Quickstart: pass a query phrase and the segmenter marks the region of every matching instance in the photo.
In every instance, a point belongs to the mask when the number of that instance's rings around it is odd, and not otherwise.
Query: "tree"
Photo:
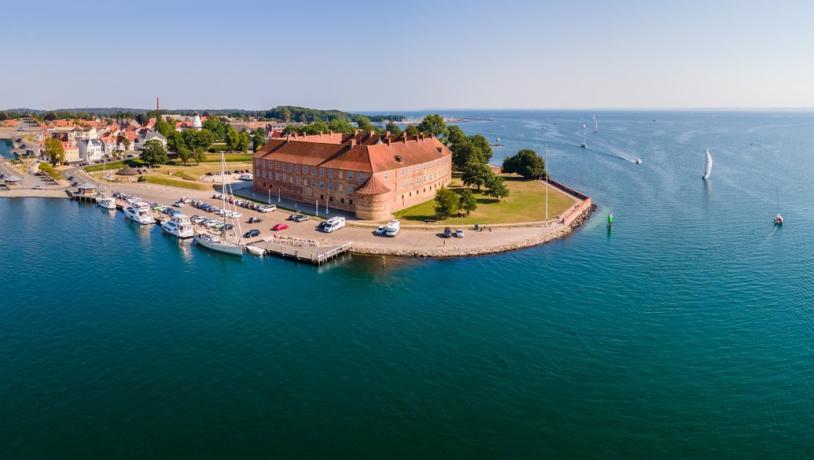
[[[480,154],[480,159],[483,163],[487,163],[490,161],[493,152],[488,140],[483,136],[479,134],[468,137],[470,142],[475,148],[479,150]]]
[[[416,126],[411,124],[406,127],[405,131],[407,135],[412,136],[417,136],[420,132],[420,130]]]
[[[447,144],[450,148],[454,148],[454,146],[461,144],[467,141],[467,136],[459,126],[455,125],[450,125],[447,130]]]
[[[248,152],[251,142],[251,137],[248,131],[243,131],[240,133],[238,149],[243,152]]]
[[[467,165],[474,163],[485,164],[487,163],[484,153],[479,145],[471,142],[470,138],[468,138],[460,143],[455,145],[452,151],[452,162],[454,167],[462,171]]]
[[[144,149],[141,154],[140,157],[143,161],[151,165],[161,164],[166,163],[169,159],[166,151],[162,143],[157,140],[151,140],[146,143]]]
[[[515,155],[504,159],[502,170],[505,173],[515,173],[520,175],[526,179],[541,178],[546,175],[545,162],[536,152],[530,149],[522,149]]]
[[[255,152],[261,148],[265,144],[266,140],[266,135],[265,130],[261,128],[254,129],[252,136],[252,141],[253,151]]]
[[[311,130],[316,134],[329,131],[347,133],[352,133],[356,131],[350,120],[344,117],[338,117],[331,120],[326,124],[321,121],[313,122]]]
[[[479,190],[489,182],[494,174],[488,165],[477,161],[471,161],[464,167],[461,179],[464,185],[469,186],[474,186]]]
[[[64,156],[65,158],[64,149],[62,143],[57,139],[53,138],[45,139],[44,148],[44,153],[51,163],[51,164],[56,165],[64,162]]]
[[[442,188],[437,191],[435,199],[435,211],[437,216],[441,217],[445,217],[456,214],[459,208],[459,196],[451,190],[446,188]]]
[[[463,210],[467,215],[468,215],[477,208],[477,202],[474,195],[471,190],[467,189],[463,189],[458,192],[459,196],[459,209]]]
[[[168,138],[173,134],[171,133],[176,133],[175,126],[163,118],[159,116],[156,121],[155,129],[165,137]]]
[[[131,142],[126,136],[125,138],[124,136],[123,141],[125,147],[125,151],[128,151],[130,148]]]
[[[227,124],[222,121],[218,116],[208,117],[202,124],[202,128],[212,132],[217,140],[225,140],[225,136],[227,129]]]
[[[385,128],[386,131],[390,132],[391,136],[395,138],[399,136],[400,135],[402,131],[400,127],[395,123],[391,121],[389,122],[388,122]]]
[[[440,139],[444,140],[447,133],[447,128],[445,123],[443,117],[438,114],[431,114],[426,116],[419,124],[417,127],[420,132],[431,134]]]
[[[369,118],[360,115],[355,118],[356,123],[358,128],[366,132],[377,131],[375,127],[371,122]]]
[[[232,126],[227,126],[225,134],[225,142],[228,150],[237,150],[240,145],[240,135]]]
[[[509,190],[505,183],[503,177],[493,174],[491,178],[486,185],[486,194],[500,200],[505,197],[509,195]]]
[[[181,146],[177,151],[178,155],[182,162],[186,165],[191,158],[193,158],[193,151],[187,147],[185,146]]]

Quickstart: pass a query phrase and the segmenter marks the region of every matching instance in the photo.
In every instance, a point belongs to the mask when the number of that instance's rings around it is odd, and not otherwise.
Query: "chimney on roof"
[[[349,146],[353,147],[356,143],[356,139],[353,137],[349,139]]]

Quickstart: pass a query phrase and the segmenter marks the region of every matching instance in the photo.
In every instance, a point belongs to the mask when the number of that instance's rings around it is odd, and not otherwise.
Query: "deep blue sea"
[[[62,200],[0,198],[0,458],[277,458],[294,457],[458,458],[659,457],[808,457],[814,450],[814,157],[814,114],[795,112],[597,112],[600,132],[588,134],[589,150],[580,149],[582,123],[591,124],[592,112],[502,112],[453,113],[484,120],[461,124],[467,132],[502,138],[493,163],[523,147],[548,148],[551,175],[593,196],[601,208],[588,224],[565,240],[526,250],[472,259],[432,260],[355,257],[321,268],[275,259],[231,259],[179,243],[156,228],[141,228],[93,207]],[[701,180],[706,146],[716,162],[710,183]],[[773,228],[777,189],[786,225]],[[616,218],[612,233],[603,224],[610,211]]]

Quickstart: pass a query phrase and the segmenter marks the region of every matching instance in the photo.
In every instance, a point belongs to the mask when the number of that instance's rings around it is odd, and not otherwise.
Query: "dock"
[[[352,246],[351,242],[347,242],[337,245],[322,247],[318,245],[295,245],[285,242],[265,239],[246,244],[264,250],[264,255],[268,255],[291,259],[311,263],[315,265],[320,265],[336,258],[345,253],[349,252]]]

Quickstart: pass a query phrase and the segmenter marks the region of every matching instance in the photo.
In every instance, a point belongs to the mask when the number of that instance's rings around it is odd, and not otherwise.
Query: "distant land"
[[[346,112],[334,109],[324,110],[293,106],[278,106],[268,110],[218,109],[160,109],[164,113],[190,115],[194,114],[228,116],[239,118],[271,119],[295,122],[310,123],[316,121],[329,121],[336,118],[346,118],[354,121],[363,116],[374,122],[394,121],[398,122],[406,120],[405,115],[391,114],[380,114],[366,115]],[[91,116],[137,115],[155,111],[155,109],[112,107],[90,107],[88,108],[70,108],[51,110],[46,110],[26,108],[17,108],[0,111],[1,114],[28,115],[43,116],[47,114],[52,114],[57,118],[84,118]]]

